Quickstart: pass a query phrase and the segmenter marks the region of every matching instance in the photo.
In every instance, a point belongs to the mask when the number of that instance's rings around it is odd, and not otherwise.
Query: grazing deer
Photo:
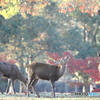
[[[35,86],[39,79],[48,80],[51,82],[52,89],[53,93],[53,97],[55,97],[55,93],[54,89],[55,81],[56,81],[64,74],[66,65],[69,60],[69,58],[71,57],[67,56],[63,58],[62,58],[58,61],[54,61],[55,64],[57,64],[57,67],[56,65],[52,65],[43,63],[34,62],[30,64],[27,66],[26,67],[26,71],[28,75],[28,81],[29,79],[28,88],[28,97],[29,95],[29,90],[30,86],[34,86],[33,87],[38,97],[40,97],[39,93],[36,91]]]
[[[14,85],[14,81],[17,79],[22,82],[26,85],[27,85],[28,80],[22,73],[19,69],[15,64],[11,64],[6,62],[0,62],[0,79],[3,77],[5,77],[11,80],[8,81],[8,86],[6,92],[7,94],[9,92],[9,88],[11,83],[12,83],[13,91],[15,93]]]

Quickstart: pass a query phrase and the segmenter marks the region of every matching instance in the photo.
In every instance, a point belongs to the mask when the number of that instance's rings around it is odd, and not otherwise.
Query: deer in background
[[[28,97],[29,95],[29,89],[31,85],[34,89],[38,97],[40,97],[39,93],[37,92],[35,86],[39,79],[47,80],[51,82],[52,89],[53,95],[54,98],[55,96],[55,89],[54,91],[55,85],[55,81],[56,81],[64,74],[66,65],[68,62],[70,58],[71,57],[67,56],[66,57],[59,59],[61,60],[55,61],[53,62],[58,65],[53,65],[42,63],[34,62],[30,64],[27,66],[26,67],[26,72],[28,75],[28,81],[29,79],[28,86]]]
[[[22,73],[19,69],[18,66],[14,65],[16,64],[12,64],[5,62],[0,62],[0,79],[3,77],[5,77],[9,79],[8,84],[8,86],[6,92],[7,94],[9,92],[9,88],[12,83],[13,92],[15,93],[14,85],[14,81],[18,79],[18,80],[22,82],[26,85],[27,85],[28,80]],[[3,93],[3,92],[2,91],[2,93]]]
[[[99,58],[99,63],[98,68],[99,74],[100,76],[100,53],[97,54]]]

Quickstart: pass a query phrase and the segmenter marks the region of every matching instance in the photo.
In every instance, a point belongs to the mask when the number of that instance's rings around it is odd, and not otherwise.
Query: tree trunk
[[[76,85],[74,85],[75,92],[78,92],[78,86]]]
[[[25,75],[25,70],[23,62],[24,62],[23,59],[23,57],[21,57],[20,60],[20,68],[21,72]],[[26,90],[24,84],[20,82],[20,87],[19,91],[20,93],[25,92],[26,92]]]
[[[83,91],[81,92],[88,92],[88,87],[86,83],[83,87]]]
[[[83,34],[83,41],[86,41],[87,36],[86,35],[86,26],[84,22],[83,27],[84,27]]]

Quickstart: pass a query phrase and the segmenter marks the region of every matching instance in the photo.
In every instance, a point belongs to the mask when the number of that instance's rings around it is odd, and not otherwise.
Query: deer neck
[[[64,74],[65,70],[66,64],[64,65],[58,66],[60,67],[59,70],[59,77],[60,77]]]

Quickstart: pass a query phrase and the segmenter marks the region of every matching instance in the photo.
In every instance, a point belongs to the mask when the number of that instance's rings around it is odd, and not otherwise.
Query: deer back
[[[0,70],[3,74],[8,75],[10,75],[12,70],[12,68],[11,64],[4,62],[0,62]]]
[[[59,78],[57,77],[58,73],[59,67],[54,65],[51,65],[43,63],[34,62],[30,64],[26,67],[26,70],[28,71],[26,71],[29,77],[30,76],[31,77],[33,75],[37,77],[38,78],[48,80],[53,79],[51,80],[56,80]]]

